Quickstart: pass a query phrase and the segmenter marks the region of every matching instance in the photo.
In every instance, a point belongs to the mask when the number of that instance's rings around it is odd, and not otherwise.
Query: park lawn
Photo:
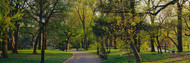
[[[180,62],[181,63],[188,63],[190,62],[189,58],[190,60],[190,53],[186,52],[178,53],[173,54],[175,53],[168,53],[158,54],[158,52],[151,52],[148,50],[142,50],[141,53],[139,53],[141,57],[143,62],[141,63],[160,63],[167,62],[172,63],[170,62],[175,63],[176,61],[176,63]],[[117,50],[113,49],[111,49],[111,53],[109,55],[107,60],[102,61],[102,63],[136,63],[136,60],[133,53],[128,54],[128,53],[122,50],[118,50],[117,48]],[[86,52],[92,54],[96,56],[99,56],[96,54],[96,50],[87,50],[89,51],[85,50],[80,50],[78,51]]]
[[[136,58],[135,58],[133,53],[125,53],[111,52],[108,57],[108,60],[105,60],[101,62],[103,63],[136,63]],[[158,61],[159,60],[166,59],[168,55],[171,55],[169,53],[159,54],[156,52],[152,52],[154,53],[147,51],[141,51],[143,52],[139,53],[142,59],[143,63],[146,62]]]
[[[38,54],[32,54],[33,51],[31,50],[19,50],[19,54],[12,54],[10,50],[9,53],[9,58],[0,58],[0,63],[40,63],[41,57],[40,52],[42,51],[38,50]],[[57,50],[45,50],[45,62],[48,63],[62,63],[68,59],[72,56],[72,53],[68,52],[61,51]]]

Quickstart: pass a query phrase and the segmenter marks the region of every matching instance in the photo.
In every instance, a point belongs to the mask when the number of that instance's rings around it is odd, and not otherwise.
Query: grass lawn
[[[10,50],[9,53],[9,58],[0,58],[0,63],[40,63],[41,57],[40,52],[42,51],[38,50],[38,54],[32,54],[33,51],[31,50],[19,50],[19,54],[12,54]],[[57,50],[46,50],[45,53],[45,62],[48,63],[62,63],[68,59],[72,56],[72,53],[68,52],[61,51]],[[1,50],[0,52],[1,54]]]
[[[190,60],[190,54],[189,52],[175,53],[176,54],[172,53],[167,53],[159,54],[156,52],[151,52],[148,50],[142,50],[141,53],[139,53],[141,57],[143,62],[141,63],[161,63],[165,62],[172,63],[176,63],[174,62],[179,63],[179,62],[182,63],[188,63],[190,62],[189,58]],[[108,57],[108,60],[105,60],[101,62],[104,63],[136,63],[136,60],[133,53],[128,54],[124,51],[120,50],[116,50],[112,49],[111,52]],[[96,53],[96,50],[92,50],[84,51],[86,50],[81,50],[79,51],[85,52],[98,56]]]

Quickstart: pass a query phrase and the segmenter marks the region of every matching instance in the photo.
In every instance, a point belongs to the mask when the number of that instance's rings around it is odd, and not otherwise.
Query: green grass
[[[102,61],[102,63],[136,63],[136,58],[135,58],[133,53],[128,54],[127,52],[123,50],[120,50],[116,49],[118,50],[112,49],[111,48],[111,53],[109,55],[107,60]],[[169,60],[168,57],[168,56],[172,55],[169,53],[159,54],[156,52],[151,52],[147,50],[142,50],[141,53],[139,53],[141,57],[143,62],[141,63],[149,63],[160,62]],[[96,50],[87,50],[89,51],[83,50],[78,50],[84,52],[85,52],[98,56],[96,53]]]
[[[9,58],[0,58],[0,63],[40,63],[41,57],[40,52],[42,51],[38,50],[38,54],[32,54],[32,50],[19,50],[19,54],[14,54],[10,53],[10,50],[9,53]],[[68,59],[72,56],[72,53],[68,52],[61,51],[57,50],[46,50],[45,53],[45,62],[48,63],[62,63]]]
[[[187,59],[190,59],[190,58],[182,58],[186,56],[186,55],[189,56],[190,56],[190,55],[189,55],[184,52],[185,53],[179,53],[173,54],[167,53],[159,54],[156,52],[144,51],[140,53],[139,53],[141,57],[143,62],[141,63],[156,63],[154,62],[158,63],[162,63],[165,62],[172,63],[170,62],[174,63],[172,62],[188,63],[190,60]],[[108,60],[103,61],[102,63],[136,63],[136,60],[133,53],[129,54],[119,54],[111,55],[114,53],[110,54],[108,57]],[[178,60],[178,57],[182,57],[180,58]]]
[[[176,54],[172,53],[164,53],[164,52],[163,50],[163,54],[158,54],[158,52],[150,52],[150,50],[141,50],[141,53],[139,53],[142,59],[142,63],[165,63],[163,62],[172,63],[188,63],[190,62],[189,58],[190,60],[190,53],[186,51],[181,53],[174,53]],[[111,53],[109,53],[108,59],[101,62],[104,63],[136,63],[136,58],[134,57],[134,53],[132,53],[128,54],[125,50],[113,49],[111,49]],[[96,50],[88,50],[80,49],[79,51],[88,53],[92,54],[96,56],[99,56],[96,54]],[[187,48],[184,47],[184,51],[186,49],[187,51]],[[75,50],[74,48],[73,50]]]

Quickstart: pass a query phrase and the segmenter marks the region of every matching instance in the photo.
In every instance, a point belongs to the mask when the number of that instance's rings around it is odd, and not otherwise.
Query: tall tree
[[[183,51],[182,38],[182,13],[183,5],[186,1],[187,3],[187,0],[181,0],[183,1],[179,0],[173,0],[164,5],[158,5],[153,8],[155,9],[159,8],[156,12],[150,13],[152,12],[147,12],[153,15],[156,15],[161,11],[170,5],[174,5],[176,2],[177,6],[177,13],[178,19],[177,32],[178,48],[177,46],[178,52],[182,52]]]
[[[88,50],[87,49],[87,41],[86,28],[86,17],[87,19],[86,12],[87,10],[85,4],[84,5],[83,0],[81,0],[80,2],[79,0],[79,5],[80,5],[82,6],[77,6],[76,9],[78,16],[83,26],[81,27],[83,27],[83,31],[84,35],[83,36],[84,40],[83,45],[84,49]]]
[[[8,57],[7,48],[7,44],[8,38],[7,40],[8,36],[8,30],[11,25],[11,27],[15,25],[12,24],[14,23],[10,21],[18,20],[21,15],[22,14],[17,13],[12,15],[11,13],[14,8],[14,6],[11,6],[10,2],[11,4],[11,1],[3,0],[1,1],[0,2],[0,10],[1,8],[0,15],[0,19],[1,23],[0,24],[2,25],[1,29],[2,33],[1,31],[2,35],[1,34],[2,42],[2,46],[3,44],[2,51],[2,55],[5,59],[6,58]]]
[[[83,44],[83,48],[87,50],[88,50],[88,42],[87,44],[88,40],[87,41],[88,38],[88,34],[87,34],[89,29],[89,25],[90,26],[93,19],[92,19],[94,14],[95,14],[94,10],[95,12],[94,7],[95,9],[94,4],[95,3],[94,0],[79,0],[77,1],[76,2],[75,10],[76,14],[75,12],[77,19],[78,17],[78,20],[82,23],[83,35],[83,42],[84,40]]]

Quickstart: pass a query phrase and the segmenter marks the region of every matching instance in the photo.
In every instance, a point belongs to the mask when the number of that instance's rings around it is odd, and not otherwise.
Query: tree
[[[88,0],[90,1],[84,0],[79,0],[81,1],[76,1],[77,3],[75,8],[76,14],[78,16],[76,16],[82,24],[83,32],[84,35],[83,36],[84,41],[83,44],[84,49],[88,50],[87,45],[87,40],[88,42],[87,37],[87,32],[89,28],[87,28],[87,25],[91,25],[92,19],[93,18],[91,18],[94,14],[92,10],[93,10],[93,7],[91,6],[94,6],[88,3],[92,3],[93,0],[92,1]]]
[[[119,26],[121,26],[122,30],[121,28],[122,32],[121,32],[122,34],[121,39],[123,40],[128,44],[130,44],[130,46],[132,49],[134,53],[137,60],[137,62],[141,62],[142,61],[139,55],[133,42],[131,39],[134,39],[130,36],[134,36],[134,31],[135,33],[134,28],[135,30],[134,26],[137,24],[134,22],[135,13],[136,15],[135,10],[135,1],[132,0],[128,1],[122,0],[118,1],[107,1],[109,2],[101,0],[100,1],[100,11],[103,12],[108,13],[106,14],[111,13],[120,13],[121,15],[121,21]],[[128,17],[131,17],[134,19],[132,21],[128,20],[130,21],[127,21],[125,16],[124,14],[128,15]],[[114,2],[115,2],[121,7],[118,7],[114,5],[113,6]],[[107,6],[108,3],[110,6]],[[112,5],[113,7],[113,8],[111,7]],[[127,18],[129,19],[131,18]],[[127,5],[128,4],[130,5]]]
[[[77,31],[77,22],[75,22],[70,20],[70,21],[64,24],[63,28],[63,32],[66,36],[66,53],[69,49],[69,42],[72,36],[77,35],[76,33]]]
[[[102,55],[104,56],[104,55],[107,56],[107,54],[105,48],[105,43],[104,38],[105,32],[104,34],[105,30],[103,26],[106,26],[104,25],[106,20],[106,16],[100,16],[102,17],[95,19],[97,20],[93,20],[95,21],[95,25],[93,27],[92,25],[93,33],[94,33],[96,37],[98,47],[97,45],[97,54],[99,54],[100,51],[101,52]],[[100,43],[101,46],[99,46]],[[99,48],[101,50],[99,51]],[[105,58],[107,57],[104,57],[104,59]]]
[[[149,13],[153,15],[156,15],[161,11],[170,5],[175,5],[173,4],[177,3],[177,9],[178,19],[177,32],[178,36],[177,34],[178,45],[177,50],[178,48],[178,52],[183,52],[182,39],[182,14],[183,4],[188,0],[182,0],[184,1],[178,0],[173,0],[168,3],[164,5],[158,5],[153,8],[154,9],[160,8],[155,12],[154,13],[148,12]]]
[[[58,0],[52,1],[45,1],[42,0],[38,1],[28,1],[28,5],[29,7],[25,9],[29,10],[28,13],[28,15],[29,13],[31,17],[39,23],[39,35],[41,35],[41,43],[42,41],[41,45],[42,43],[41,58],[41,63],[45,63],[44,59],[44,55],[45,49],[44,51],[45,45],[45,40],[46,42],[45,37],[46,27],[50,20],[50,19],[54,13],[56,8],[57,8]],[[35,4],[39,4],[40,5],[35,5]],[[61,2],[60,0],[59,2]]]
[[[15,8],[13,7],[9,4],[11,1],[3,0],[1,1],[0,2],[0,10],[1,8],[0,15],[1,26],[2,24],[1,29],[2,33],[1,31],[2,35],[1,37],[2,39],[2,46],[3,44],[2,51],[2,55],[5,59],[6,58],[8,57],[7,48],[7,44],[8,38],[7,40],[8,36],[8,29],[10,29],[9,26],[15,26],[12,24],[14,23],[10,21],[18,20],[20,17],[21,15],[18,10],[18,13],[11,15],[10,15],[12,10]]]

